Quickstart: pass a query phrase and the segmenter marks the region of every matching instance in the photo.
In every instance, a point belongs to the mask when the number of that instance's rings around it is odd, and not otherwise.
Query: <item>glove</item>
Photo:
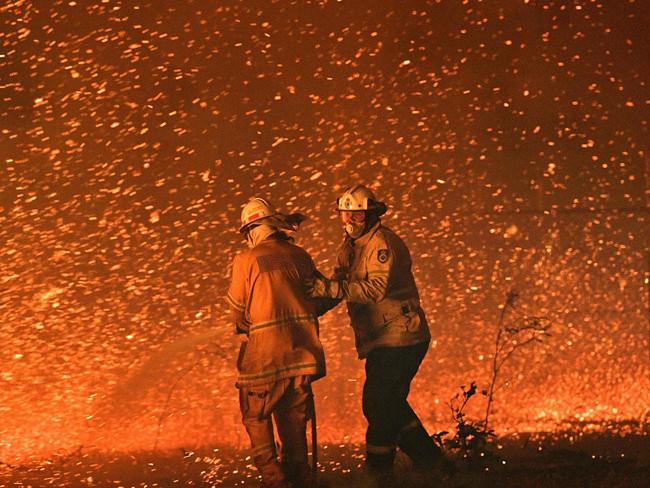
[[[339,299],[343,297],[343,288],[340,281],[327,279],[323,276],[317,276],[307,279],[303,282],[307,295],[312,298],[326,298]]]

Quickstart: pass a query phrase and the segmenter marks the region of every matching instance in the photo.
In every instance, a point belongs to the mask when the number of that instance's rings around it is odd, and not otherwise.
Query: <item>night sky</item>
[[[237,231],[240,208],[251,196],[268,197],[284,211],[300,211],[311,218],[295,236],[329,275],[343,233],[333,208],[336,197],[349,183],[366,183],[390,208],[383,222],[401,235],[409,247],[434,342],[412,388],[412,403],[431,432],[452,427],[447,401],[472,380],[486,387],[501,302],[510,288],[519,291],[518,314],[548,316],[552,337],[517,352],[503,371],[492,424],[499,433],[568,429],[599,430],[608,422],[638,421],[650,415],[650,326],[648,314],[648,246],[650,10],[641,0],[601,1],[415,1],[139,0],[51,1],[6,0],[0,8],[0,184],[0,460],[63,452],[79,445],[127,450],[218,442],[247,448],[234,386],[235,361],[224,299],[232,256],[246,246]],[[359,404],[364,365],[357,360],[347,316],[341,306],[320,322],[329,375],[316,384],[320,437],[328,442],[358,442],[365,427]],[[469,412],[480,417],[484,404],[477,398]]]

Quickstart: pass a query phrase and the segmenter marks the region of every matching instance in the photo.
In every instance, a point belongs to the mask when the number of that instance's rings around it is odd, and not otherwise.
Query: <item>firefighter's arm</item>
[[[339,252],[337,258],[337,265],[335,268],[333,277],[329,280],[320,272],[314,266],[312,276],[303,283],[307,294],[316,304],[318,316],[322,315],[339,304],[342,298],[339,293],[339,289],[338,282],[347,276],[348,270],[345,266],[344,261],[347,254],[345,248],[346,244],[345,241]]]
[[[307,282],[308,286],[308,293],[315,299],[321,300],[325,307],[324,313],[333,308],[341,302],[343,298],[341,291],[340,283],[348,278],[349,272],[349,268],[342,263],[343,259],[339,254],[338,264],[335,268],[332,277],[328,279],[319,272],[316,272],[313,280]]]
[[[249,325],[245,317],[246,303],[245,269],[243,269],[241,259],[237,255],[233,261],[231,283],[226,297],[229,304],[231,319],[235,326],[235,333],[248,335]]]
[[[341,299],[334,299],[327,297],[316,297],[312,299],[316,309],[316,312],[319,317],[323,315],[329,311],[337,306],[341,301]]]
[[[362,303],[366,304],[375,303],[381,300],[385,297],[388,285],[390,271],[394,263],[394,252],[392,252],[385,241],[380,240],[377,244],[370,248],[365,264],[366,268],[365,278],[356,280],[343,280],[339,282],[341,289],[339,293],[343,298],[351,302]]]
[[[341,300],[328,296],[328,294],[324,292],[323,287],[328,280],[315,266],[312,261],[312,275],[303,282],[304,287],[307,295],[315,306],[317,315],[320,317],[339,304]]]
[[[385,241],[380,240],[370,249],[364,265],[366,269],[365,278],[360,280],[349,280],[349,273],[335,275],[333,279],[319,278],[315,279],[310,290],[311,297],[326,297],[339,300],[343,299],[358,303],[374,303],[379,301],[385,296],[391,267],[394,262],[394,254],[389,248]]]

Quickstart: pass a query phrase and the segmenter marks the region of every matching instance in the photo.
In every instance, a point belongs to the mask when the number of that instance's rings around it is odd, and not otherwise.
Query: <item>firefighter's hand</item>
[[[326,298],[339,299],[343,297],[341,282],[334,280],[330,280],[322,276],[316,276],[306,280],[303,283],[305,287],[307,295],[313,298]]]

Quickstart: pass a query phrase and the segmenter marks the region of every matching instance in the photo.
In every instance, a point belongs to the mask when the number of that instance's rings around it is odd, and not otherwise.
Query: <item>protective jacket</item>
[[[339,251],[338,264],[333,278],[341,282],[343,298],[347,301],[348,311],[355,334],[356,349],[360,358],[365,358],[372,349],[382,346],[408,346],[430,340],[430,333],[424,313],[420,306],[419,296],[411,269],[412,263],[409,251],[401,238],[378,221],[367,233],[356,239],[346,237]]]
[[[232,280],[227,296],[237,333],[248,335],[248,340],[242,344],[238,360],[238,376],[237,385],[247,387],[272,383],[286,378],[307,375],[315,379],[325,376],[325,363],[323,349],[319,339],[318,313],[317,302],[308,298],[303,290],[302,281],[314,275],[315,265],[306,251],[290,242],[284,234],[280,233],[271,236],[254,247],[235,256],[232,267]]]

